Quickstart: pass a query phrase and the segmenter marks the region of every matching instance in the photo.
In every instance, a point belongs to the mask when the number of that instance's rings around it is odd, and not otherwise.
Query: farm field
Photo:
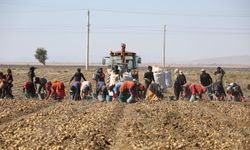
[[[250,81],[250,69],[232,68],[225,68],[226,75],[224,79],[225,85],[233,81],[240,84],[246,98],[246,102],[218,101],[208,101],[206,95],[202,101],[194,103],[189,102],[185,100],[173,101],[168,101],[166,97],[173,94],[173,89],[169,88],[162,101],[155,102],[143,101],[132,104],[125,104],[117,102],[104,103],[94,99],[77,101],[70,101],[67,94],[65,99],[61,102],[32,99],[27,100],[24,96],[21,85],[26,81],[29,66],[9,66],[12,69],[14,80],[13,95],[15,96],[14,100],[0,100],[0,149],[81,149],[146,149],[150,150],[155,149],[243,149],[249,149],[250,145],[250,100],[247,98],[250,94],[246,88]],[[37,76],[43,76],[52,81],[57,80],[64,81],[66,88],[66,92],[68,95],[69,81],[79,66],[39,66],[35,71]],[[199,76],[201,68],[180,68],[186,76],[188,82],[199,82]],[[98,67],[91,67],[87,73],[84,67],[81,67],[86,79],[92,81],[91,76]],[[147,68],[140,68],[140,80],[143,81],[143,74]],[[214,68],[206,68],[207,72],[213,77]],[[0,70],[5,73],[8,67],[1,65]],[[168,68],[171,72],[176,68]]]

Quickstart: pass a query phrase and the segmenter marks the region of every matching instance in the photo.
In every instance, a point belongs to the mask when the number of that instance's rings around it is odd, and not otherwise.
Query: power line
[[[184,16],[188,17],[186,16],[193,17],[250,17],[250,15],[249,14],[245,15],[238,15],[234,14],[229,15],[217,14],[188,14],[172,13],[156,12],[139,11],[129,11],[117,10],[101,9],[94,9],[91,11],[109,12],[114,13],[118,13],[135,14],[141,14],[146,15],[144,14],[152,15],[156,15],[173,16]]]
[[[200,14],[176,13],[159,12],[147,11],[133,11],[121,10],[103,9],[93,9],[82,8],[78,9],[58,9],[41,10],[17,11],[0,11],[0,13],[42,13],[59,12],[76,12],[89,10],[92,12],[98,12],[115,13],[130,14],[147,15],[152,15],[167,16],[184,17],[227,17],[225,18],[232,17],[250,17],[249,13],[245,14]]]
[[[94,24],[92,25],[91,26],[91,33],[98,34],[96,33],[105,34],[119,33],[138,34],[159,34],[162,32],[161,27],[160,25],[122,25]],[[242,28],[218,27],[196,26],[174,25],[168,25],[168,32],[173,33],[196,33],[200,34],[204,33],[215,34],[249,34],[250,30],[250,27]],[[28,27],[22,26],[21,27],[14,25],[16,26],[9,26],[11,25],[6,26],[0,25],[0,31],[4,31],[9,32],[7,31],[16,32],[52,32],[83,33],[83,28],[82,30],[83,25],[77,25],[64,24],[60,25],[41,25]]]

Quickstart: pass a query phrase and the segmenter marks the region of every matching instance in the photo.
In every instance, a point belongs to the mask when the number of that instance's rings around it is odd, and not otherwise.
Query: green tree
[[[44,65],[46,64],[46,60],[48,59],[47,54],[47,50],[46,50],[43,48],[37,48],[35,55],[34,55],[37,60]]]

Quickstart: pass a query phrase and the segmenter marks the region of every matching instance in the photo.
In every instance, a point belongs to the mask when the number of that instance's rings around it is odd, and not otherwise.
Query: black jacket
[[[74,79],[76,81],[81,81],[81,79],[82,77],[85,82],[86,80],[84,76],[81,72],[76,72],[72,78],[71,78],[70,82]]]
[[[186,78],[184,74],[178,74],[176,80],[175,79],[175,84],[181,86],[187,83]]]
[[[210,86],[208,85],[212,84],[212,80],[211,76],[207,73],[202,73],[200,76],[200,81],[202,86]]]
[[[154,81],[155,81],[154,78],[153,72],[151,72],[147,71],[146,73],[145,71],[144,77],[144,81],[145,79],[148,80],[149,82]]]

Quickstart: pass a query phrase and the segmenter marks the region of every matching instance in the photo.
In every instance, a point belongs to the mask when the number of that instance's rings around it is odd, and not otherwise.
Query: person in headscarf
[[[227,91],[226,89],[229,99],[235,101],[239,101],[244,102],[245,99],[241,88],[237,83],[231,82],[233,83],[230,83],[227,87]]]
[[[161,86],[159,84],[155,83],[151,83],[149,86],[149,87],[146,93],[146,97],[145,100],[155,101],[163,99],[163,95],[162,93]]]
[[[174,74],[175,72],[176,78],[174,84],[174,91],[176,99],[177,100],[178,100],[182,90],[182,86],[187,83],[186,78],[182,71],[178,69],[175,69]]]
[[[214,99],[213,98],[212,93],[212,82],[213,84],[211,76],[207,73],[205,69],[201,69],[200,80],[201,85],[204,87],[206,87],[207,91],[205,92],[207,93],[210,100]]]
[[[84,99],[88,97],[86,96],[91,96],[92,94],[92,85],[90,81],[83,81],[81,84],[80,93],[81,99]]]
[[[225,72],[221,67],[217,67],[216,71],[214,73],[215,77],[214,90],[214,94],[215,92],[216,99],[220,100],[224,100],[224,98],[226,95],[223,85],[223,78],[225,74]]]

